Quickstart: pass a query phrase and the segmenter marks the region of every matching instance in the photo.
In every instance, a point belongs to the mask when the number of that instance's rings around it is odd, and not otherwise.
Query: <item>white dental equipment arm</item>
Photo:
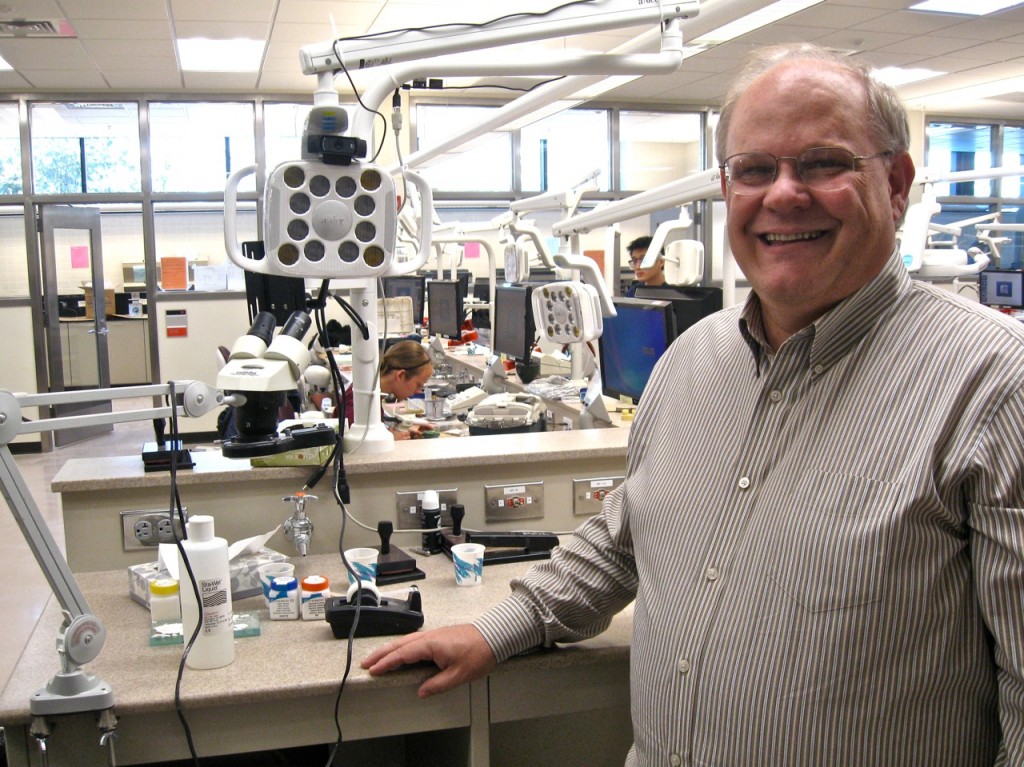
[[[70,428],[165,418],[175,412],[180,415],[199,416],[226,402],[221,392],[199,382],[189,381],[170,384],[17,395],[0,389],[0,489],[65,616],[56,641],[61,667],[51,680],[30,699],[30,712],[36,717],[106,710],[113,706],[113,690],[104,680],[82,670],[81,666],[95,659],[103,648],[107,631],[91,610],[65,558],[49,530],[14,460],[9,444],[18,435],[57,431]],[[101,402],[124,397],[166,396],[173,394],[176,405],[146,409],[82,415],[27,421],[22,416],[22,407],[46,407],[59,404]]]

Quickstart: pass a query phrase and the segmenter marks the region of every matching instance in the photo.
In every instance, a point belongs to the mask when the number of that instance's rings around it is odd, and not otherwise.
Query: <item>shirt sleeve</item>
[[[1001,758],[1008,764],[1024,764],[1024,597],[1024,470],[1020,457],[1021,444],[1024,439],[1024,391],[1018,389],[996,410],[979,446],[975,475],[967,482],[966,491],[971,531],[970,550],[979,606],[991,636],[998,683],[1000,719],[1004,739]]]
[[[628,605],[636,595],[637,579],[631,539],[623,517],[628,479],[605,499],[601,513],[584,523],[566,543],[554,549],[550,560],[534,566],[524,577],[511,580],[512,594],[473,623],[483,635],[499,662],[539,646],[550,646],[556,642],[574,642],[595,636],[607,629],[615,614]]]

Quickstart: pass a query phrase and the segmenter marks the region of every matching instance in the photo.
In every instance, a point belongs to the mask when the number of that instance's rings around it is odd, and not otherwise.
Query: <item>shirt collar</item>
[[[844,356],[863,338],[910,287],[912,281],[896,248],[879,273],[866,285],[842,301],[796,335],[802,336],[808,333],[813,335],[809,364],[819,372],[826,370]],[[763,359],[771,352],[764,329],[761,302],[756,293],[750,292],[740,316],[739,327],[742,336],[751,350],[759,374]]]

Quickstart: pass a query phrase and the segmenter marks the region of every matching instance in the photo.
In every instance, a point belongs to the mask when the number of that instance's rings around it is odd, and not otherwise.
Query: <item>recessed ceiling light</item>
[[[0,71],[12,71],[13,69],[12,65],[9,64],[4,58],[0,57]]]
[[[887,67],[873,70],[871,74],[874,79],[894,87],[928,79],[946,74],[947,73],[923,68]]]
[[[823,2],[823,0],[779,0],[773,3],[710,32],[688,42],[692,45],[719,45],[747,33],[763,27],[788,16]]]
[[[909,10],[966,15],[975,15],[979,16],[993,13],[1022,4],[1023,0],[968,0],[926,0],[908,8]]]
[[[233,72],[258,72],[265,45],[264,40],[255,40],[242,38],[213,40],[204,38],[185,38],[176,41],[182,71]]]

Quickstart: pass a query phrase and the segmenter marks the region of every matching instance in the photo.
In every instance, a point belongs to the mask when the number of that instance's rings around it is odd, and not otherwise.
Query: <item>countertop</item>
[[[235,662],[219,670],[185,670],[181,692],[183,705],[190,709],[304,698],[335,693],[344,673],[347,641],[335,639],[326,621],[271,621],[260,595],[236,602],[234,611],[254,613],[261,619],[261,636],[235,639]],[[174,687],[182,646],[149,647],[149,612],[129,597],[127,571],[117,570],[76,575],[93,613],[103,621],[108,633],[103,651],[86,667],[113,687],[117,715],[172,711]],[[442,555],[415,558],[428,577],[415,583],[422,593],[426,629],[472,620],[507,594],[509,578],[526,571],[532,562],[491,565],[484,569],[483,584],[470,587],[456,585],[450,561]],[[30,721],[29,699],[59,668],[53,641],[61,620],[58,606],[52,596],[0,699],[0,723],[14,725]],[[632,611],[630,607],[615,619],[610,629],[592,640],[518,657],[496,668],[492,675],[528,670],[538,671],[628,659]],[[355,639],[352,665],[345,690],[416,686],[434,672],[432,667],[419,666],[374,678],[359,667],[359,660],[392,637]],[[294,559],[297,575],[324,574],[339,591],[348,583],[338,555],[326,554]],[[408,583],[382,587],[385,593],[407,588]]]

